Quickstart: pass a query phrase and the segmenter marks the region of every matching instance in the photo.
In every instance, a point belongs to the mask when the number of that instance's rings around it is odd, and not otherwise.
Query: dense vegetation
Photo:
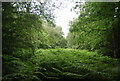
[[[41,2],[37,3],[27,2],[3,2],[2,5],[2,31],[3,31],[2,35],[3,43],[2,41],[3,48],[2,46],[3,62],[3,81],[45,81],[50,80],[54,81],[59,80],[59,81],[78,80],[78,81],[82,79],[86,80],[91,79],[94,81],[100,81],[104,80],[111,81],[118,81],[120,74],[119,54],[120,50],[119,26],[120,18],[120,3],[86,3],[81,5],[79,4],[75,7],[80,9],[80,16],[76,19],[70,24],[70,31],[66,39],[63,36],[62,28],[55,25],[54,21],[54,17],[51,13],[51,11],[47,10],[48,8],[47,2],[43,3]]]
[[[80,8],[80,14],[79,18],[75,19],[71,24],[70,33],[69,31],[68,39],[69,43],[68,45],[73,48],[82,49],[86,49],[92,51],[97,51],[102,54],[117,58],[120,58],[120,53],[119,55],[120,49],[120,36],[119,38],[120,30],[120,23],[119,25],[120,19],[120,2],[112,2],[114,3],[106,2],[100,2],[102,3],[96,2],[90,3],[85,3],[85,5],[80,5],[82,6],[76,5],[78,6],[75,6]]]
[[[79,51],[80,50],[68,49],[48,49],[44,50],[43,49],[39,50],[36,50],[35,55],[25,61],[24,60],[20,58],[16,58],[8,56],[4,57],[4,58],[9,60],[12,59],[11,63],[9,64],[14,66],[12,69],[14,68],[14,73],[8,74],[7,76],[3,77],[3,81],[42,81],[47,81],[52,80],[52,81],[56,80],[63,81],[67,81],[71,79],[76,80],[85,79],[83,80],[93,79],[93,81],[99,81],[103,80],[108,81],[115,80],[117,81],[119,77],[118,74],[118,68],[119,68],[117,59],[115,59],[105,56],[100,55],[95,52],[89,52],[85,50]]]

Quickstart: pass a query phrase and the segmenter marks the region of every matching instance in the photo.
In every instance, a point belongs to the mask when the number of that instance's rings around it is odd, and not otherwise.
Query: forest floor
[[[16,68],[17,72],[10,75],[8,75],[7,78],[14,79],[12,80],[6,80],[9,81],[34,81],[65,81],[74,80],[79,81],[82,79],[84,79],[86,81],[89,79],[92,79],[92,81],[104,81],[102,80],[109,81],[119,81],[119,73],[120,71],[118,71],[119,69],[119,61],[116,59],[111,58],[107,56],[103,56],[100,54],[95,53],[97,52],[90,52],[86,50],[65,49],[64,49],[38,49],[40,50],[36,50],[35,55],[27,60],[28,61],[21,60],[17,58],[15,64],[17,64]],[[6,77],[2,77],[5,79]],[[5,80],[4,80],[2,81],[7,81]],[[12,63],[14,63],[13,61]]]
[[[42,68],[40,70],[40,73],[41,71],[43,75],[44,73],[44,77],[52,79],[70,79],[87,79],[102,80],[100,79],[112,80],[118,78],[118,71],[119,63],[117,59],[114,59],[107,56],[103,56],[94,52],[90,52],[86,50],[82,50],[68,49],[47,49],[45,50],[37,50],[35,54],[36,57],[33,58],[34,63],[38,64],[36,65]]]

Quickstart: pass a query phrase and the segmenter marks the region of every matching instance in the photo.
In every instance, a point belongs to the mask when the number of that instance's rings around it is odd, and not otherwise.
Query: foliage
[[[27,2],[22,2],[24,3],[18,2],[15,3],[11,2],[4,2],[2,5],[2,11],[3,15],[2,19],[3,23],[2,23],[3,28],[2,29],[3,31],[2,36],[4,41],[2,42],[3,44],[3,50],[2,48],[3,58],[3,77],[8,74],[14,75],[14,69],[18,69],[17,68],[16,64],[13,63],[12,65],[8,63],[12,63],[13,61],[17,63],[19,61],[14,60],[14,58],[20,58],[21,62],[23,65],[24,66],[25,61],[26,61],[33,56],[34,56],[35,50],[39,48],[43,48],[45,49],[54,47],[64,47],[64,43],[67,41],[63,42],[63,45],[58,43],[60,41],[65,40],[63,36],[62,37],[62,33],[61,29],[58,28],[54,25],[53,27],[53,22],[51,22],[50,18],[47,18],[46,20],[46,14],[47,16],[50,15],[43,12],[44,11],[43,4],[41,4],[39,3],[40,6],[36,5],[35,3]],[[46,21],[47,27],[43,26],[45,25],[44,21],[45,23]],[[39,11],[39,12],[41,14],[35,13]],[[57,31],[52,31],[55,30],[58,29]],[[57,40],[53,40],[53,39],[57,39]],[[5,56],[6,58],[5,60],[4,58]],[[16,75],[14,76],[18,76],[20,75]],[[51,23],[47,22],[50,21]],[[47,30],[50,29],[50,31]],[[31,65],[30,68],[32,68]],[[10,67],[9,68],[9,69],[6,68]],[[20,76],[22,76],[21,73]],[[52,37],[51,39],[49,38]],[[59,41],[58,40],[59,39],[60,39]],[[33,78],[35,78],[34,76]],[[32,5],[34,6],[31,6]]]
[[[82,5],[78,6],[78,5],[76,6],[80,7],[80,14],[78,18],[74,20],[71,24],[70,31],[68,35],[68,45],[72,47],[72,48],[81,49],[86,49],[92,51],[98,50],[98,53],[102,53],[102,54],[110,56],[119,58],[119,52],[118,54],[119,49],[118,40],[119,42],[118,35],[116,35],[120,32],[116,30],[119,30],[119,24],[117,24],[119,21],[119,10],[116,9],[117,8],[119,9],[119,3],[113,2],[114,3],[104,2],[100,2],[102,3],[96,2],[92,3],[92,2],[90,3],[86,3]]]
[[[63,37],[63,35],[62,28],[60,27],[51,28],[46,26],[44,28],[47,34],[48,38],[47,40],[49,40],[49,43],[52,48],[58,48],[56,47],[61,48],[65,48],[65,47],[67,43],[66,39]]]
[[[95,81],[97,80],[99,81],[103,80],[107,80],[111,81],[119,79],[117,72],[118,71],[117,68],[119,68],[119,61],[116,59],[111,58],[106,56],[101,56],[103,55],[98,54],[95,52],[90,52],[86,50],[82,50],[66,49],[48,49],[44,50],[40,49],[42,50],[36,50],[35,55],[36,56],[34,56],[26,61],[27,62],[22,61],[18,58],[12,58],[14,59],[10,62],[10,65],[14,65],[15,69],[13,74],[9,74],[3,77],[3,81],[14,81],[12,80],[27,81],[29,78],[29,81],[33,81],[34,80],[38,81],[43,80],[41,81],[50,80],[62,80],[66,81],[70,79],[73,80],[78,80],[85,79],[83,80],[91,79]],[[12,59],[11,57],[9,58],[8,56],[4,56],[4,59]]]
[[[42,81],[53,80],[66,81],[71,79],[74,80],[79,80],[83,79],[86,80],[91,79],[95,81],[97,80],[102,81],[100,80],[116,81],[119,79],[119,75],[120,69],[119,60],[117,59],[106,56],[102,54],[117,57],[119,57],[118,53],[119,51],[119,37],[118,39],[119,31],[119,11],[114,12],[115,7],[119,7],[118,3],[86,3],[85,5],[81,5],[81,15],[71,23],[70,32],[66,40],[63,36],[62,28],[55,25],[50,12],[45,10],[48,8],[45,8],[46,4],[41,2],[37,4],[29,2],[3,2],[2,7],[2,11],[3,15],[2,16],[3,26],[2,30],[3,30],[2,36],[3,40],[3,46],[2,50],[3,56],[3,81]],[[116,18],[114,17],[116,12],[117,13]],[[71,49],[62,49],[68,47]],[[94,52],[88,52],[92,50]]]

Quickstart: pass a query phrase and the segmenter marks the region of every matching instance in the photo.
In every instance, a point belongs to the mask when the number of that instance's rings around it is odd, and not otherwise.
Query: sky
[[[52,12],[54,16],[55,22],[55,23],[57,26],[61,26],[62,28],[62,30],[64,34],[63,36],[66,37],[69,31],[70,25],[69,27],[69,22],[73,20],[75,19],[73,18],[76,18],[80,15],[78,14],[73,10],[70,10],[75,6],[75,2],[79,0],[49,0],[48,1],[47,5],[48,5],[47,9],[50,9]],[[44,3],[44,0],[41,0],[39,1]],[[83,0],[80,0],[81,1]]]
[[[70,25],[69,27],[69,22],[73,20],[73,19],[78,17],[79,13],[78,15],[75,11],[71,11],[71,10],[75,5],[74,1],[72,0],[60,0],[61,4],[62,5],[58,6],[62,8],[56,9],[55,8],[54,12],[56,19],[55,17],[55,22],[57,26],[61,26],[62,28],[63,34],[64,32],[64,37],[66,37],[69,31]]]

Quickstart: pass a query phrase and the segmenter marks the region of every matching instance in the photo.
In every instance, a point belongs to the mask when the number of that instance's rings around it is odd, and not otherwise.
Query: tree
[[[115,50],[119,48],[115,48],[114,43],[115,45],[114,41],[115,43],[113,36],[112,37],[113,30],[115,26],[112,25],[119,23],[118,22],[119,18],[115,18],[116,13],[118,13],[119,12],[115,12],[115,8],[118,8],[119,10],[118,5],[119,3],[114,2],[112,3],[106,2],[102,2],[100,3],[96,2],[92,3],[92,2],[90,3],[86,3],[81,6],[80,7],[80,16],[75,20],[71,23],[70,32],[72,36],[67,36],[69,37],[73,37],[69,39],[73,39],[74,43],[71,45],[75,44],[76,48],[82,49],[86,49],[92,51],[96,51],[96,50],[101,53],[105,55],[110,55],[108,56],[116,57],[117,53],[115,53]],[[115,37],[118,38],[118,37],[119,36]],[[118,27],[117,30],[119,29]],[[118,44],[117,41],[116,43]]]
[[[34,56],[35,49],[37,49],[41,43],[42,45],[46,39],[45,35],[43,34],[46,34],[44,29],[42,25],[42,24],[44,21],[48,21],[51,19],[47,18],[46,20],[45,16],[47,15],[48,17],[48,14],[44,14],[44,8],[42,8],[42,5],[44,4],[38,4],[41,6],[37,6],[35,3],[27,2],[19,3],[21,2],[12,3],[14,2],[4,2],[2,6],[2,11],[3,15],[2,19],[3,25],[1,26],[3,26],[2,30],[3,30],[2,36],[3,42],[3,47],[2,51],[3,55],[3,76],[16,72],[17,72],[16,66],[17,66],[15,62],[14,64],[13,61],[16,62],[18,57],[22,61],[27,61],[27,59],[29,59],[33,56]],[[38,11],[39,13],[39,14],[37,13]],[[8,68],[9,66],[9,70]],[[15,68],[16,70],[14,70]],[[34,6],[31,6],[32,5]]]

